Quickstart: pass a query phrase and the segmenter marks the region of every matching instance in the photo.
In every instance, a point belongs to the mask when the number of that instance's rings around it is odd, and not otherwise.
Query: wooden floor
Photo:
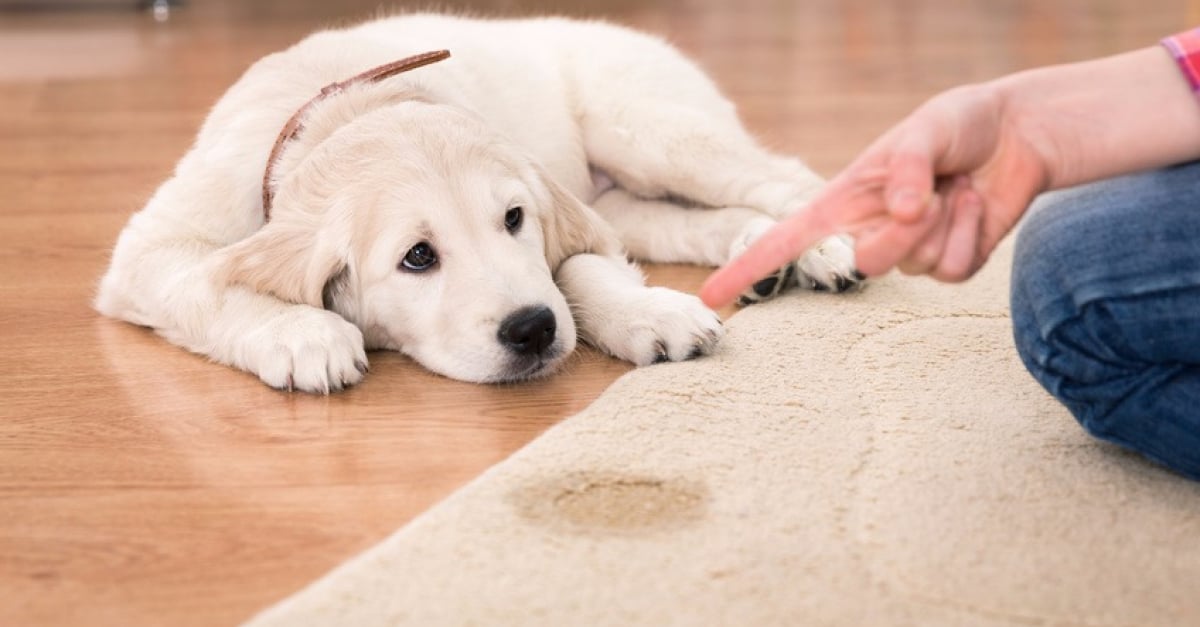
[[[172,348],[146,330],[99,318],[88,304],[115,235],[187,148],[206,110],[250,62],[315,28],[374,15],[376,2],[193,0],[160,24],[146,14],[119,10],[0,12],[0,370],[7,379],[0,405],[0,625],[224,625],[237,623],[376,542],[558,421],[584,407],[629,367],[582,349],[565,372],[545,381],[511,386],[472,386],[432,376],[395,354],[373,354],[369,380],[348,392],[326,398],[272,391],[251,377]],[[569,14],[603,16],[665,35],[701,62],[739,105],[748,125],[770,146],[802,155],[821,173],[831,174],[879,131],[938,89],[1027,67],[1091,57],[1145,45],[1200,18],[1194,2],[1147,0],[918,0],[891,2],[812,0],[590,0],[570,4]],[[706,270],[652,268],[652,281],[694,291]],[[491,15],[557,10],[554,2],[498,1],[473,5]]]

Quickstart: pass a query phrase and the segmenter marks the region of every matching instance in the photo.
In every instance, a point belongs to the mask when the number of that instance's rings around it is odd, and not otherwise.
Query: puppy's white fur
[[[754,143],[710,80],[675,50],[654,38],[602,23],[550,19],[491,21],[418,14],[375,21],[345,30],[322,32],[258,62],[226,93],[208,117],[193,148],[121,234],[95,303],[104,314],[152,327],[173,343],[256,374],[271,386],[327,392],[361,380],[370,348],[401,350],[435,372],[470,381],[516,380],[549,373],[574,348],[577,335],[617,357],[641,364],[708,353],[721,333],[719,320],[692,296],[645,285],[623,250],[645,260],[720,265],[777,218],[801,206],[821,181],[798,161],[769,155]],[[259,193],[267,156],[284,121],[324,85],[415,53],[450,48],[452,59],[374,84],[356,86],[320,102],[304,119],[304,130],[284,148],[273,182],[277,190],[270,222],[264,223]],[[554,313],[553,342],[535,354],[517,355],[497,339],[497,329],[512,311],[542,306]],[[838,286],[854,274],[847,245],[833,239],[799,265],[815,285]],[[425,242],[437,252],[437,265],[422,273],[397,267],[412,246]],[[525,220],[513,233],[505,226],[505,213],[520,206]]]

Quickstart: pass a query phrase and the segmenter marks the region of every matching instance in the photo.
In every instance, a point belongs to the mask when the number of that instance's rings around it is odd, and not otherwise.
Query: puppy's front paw
[[[834,236],[828,238],[810,250],[795,263],[798,273],[798,283],[802,287],[819,291],[843,292],[858,286],[866,277],[855,269],[853,244],[850,239],[844,236]]]
[[[601,347],[617,357],[641,366],[668,361],[682,361],[711,353],[724,332],[719,317],[694,296],[666,288],[653,287],[640,289],[622,305],[621,314],[609,320],[596,338]]]
[[[275,317],[257,330],[248,339],[246,360],[253,371],[266,383],[274,388],[327,394],[332,391],[337,391],[361,381],[367,370],[367,361],[362,334],[359,329],[335,313],[304,306],[296,306]]]

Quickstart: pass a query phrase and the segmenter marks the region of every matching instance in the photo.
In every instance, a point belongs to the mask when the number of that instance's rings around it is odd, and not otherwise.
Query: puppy
[[[367,369],[366,349],[393,349],[448,377],[477,382],[515,381],[551,374],[581,339],[612,355],[642,365],[709,354],[723,332],[718,317],[691,295],[647,286],[626,253],[646,261],[722,265],[785,214],[803,205],[822,181],[798,161],[771,155],[754,143],[711,81],[675,50],[657,39],[604,23],[549,19],[487,21],[437,15],[410,15],[319,33],[256,63],[217,103],[178,168],[121,233],[94,305],[103,314],[153,328],[172,343],[255,374],[272,387],[327,393],[361,381]],[[772,295],[789,284],[841,291],[858,281],[848,243],[832,238],[746,295],[749,301]],[[449,59],[410,56],[439,48],[452,51]],[[398,74],[378,70],[405,58]]]

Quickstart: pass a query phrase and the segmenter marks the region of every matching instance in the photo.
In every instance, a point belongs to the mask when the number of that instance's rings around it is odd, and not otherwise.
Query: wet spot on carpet
[[[510,500],[521,517],[531,522],[578,532],[623,534],[668,531],[692,524],[705,518],[709,496],[705,485],[692,481],[604,471],[570,473],[563,476],[531,482],[510,493]]]

